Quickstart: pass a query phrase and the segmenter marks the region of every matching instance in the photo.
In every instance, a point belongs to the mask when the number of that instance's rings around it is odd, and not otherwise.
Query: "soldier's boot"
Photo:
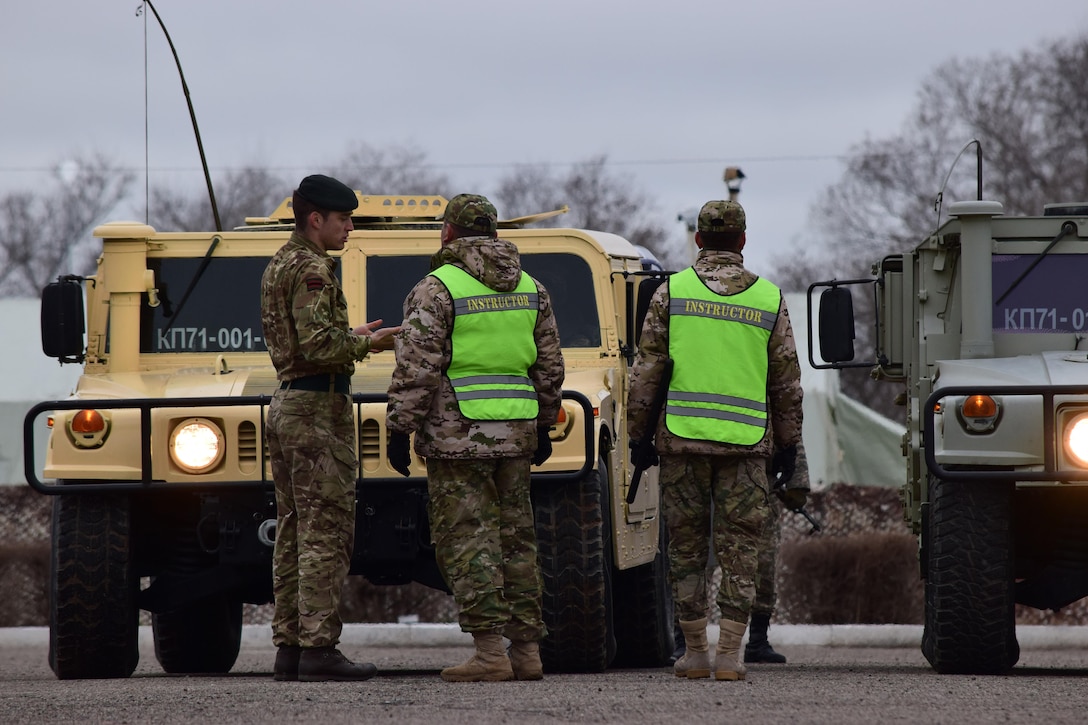
[[[543,668],[540,656],[538,641],[512,640],[509,652],[509,657],[513,672],[517,680],[543,680]]]
[[[674,672],[677,677],[685,677],[690,679],[705,678],[710,676],[710,663],[708,650],[707,629],[707,620],[705,617],[697,620],[679,622],[685,640],[685,652],[681,658],[674,663]]]
[[[745,680],[746,669],[740,658],[740,647],[747,626],[747,622],[738,622],[723,620],[719,621],[719,640],[716,651],[714,670],[714,679],[719,680]]]
[[[785,656],[775,651],[768,640],[768,632],[770,617],[770,613],[752,613],[751,618],[748,643],[745,648],[743,662],[748,663],[768,663],[783,664],[787,661]]]
[[[335,647],[316,647],[314,648],[302,648],[298,665],[298,680],[305,682],[330,681],[367,681],[377,673],[376,665],[369,663],[355,663],[348,659]]]
[[[515,677],[510,659],[503,644],[502,636],[496,631],[472,632],[476,650],[472,657],[463,664],[441,670],[441,679],[450,682],[509,681]]]
[[[299,677],[299,664],[301,652],[301,648],[297,645],[283,645],[278,647],[274,667],[274,681],[297,681]]]

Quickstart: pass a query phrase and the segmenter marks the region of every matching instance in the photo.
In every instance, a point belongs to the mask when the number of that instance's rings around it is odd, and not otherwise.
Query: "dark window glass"
[[[600,324],[592,274],[588,263],[582,258],[572,254],[556,253],[522,255],[523,269],[540,282],[549,292],[555,313],[563,348],[597,347],[601,345]]]
[[[993,331],[1007,333],[1081,333],[1088,329],[1088,302],[1084,290],[1084,280],[1088,274],[1088,255],[1076,254],[1051,254],[1041,259],[1036,255],[1026,254],[1002,255],[994,254],[992,258],[993,318]],[[1038,264],[1024,278],[1020,277],[1034,262]],[[997,300],[1011,288],[1011,292],[998,305]]]
[[[182,298],[194,278],[202,260],[198,258],[170,259],[148,259],[148,266],[154,273],[161,305],[150,308],[145,294],[141,311],[141,353],[266,351],[260,316],[260,280],[269,259],[261,258],[212,258],[182,306]],[[522,255],[524,270],[540,281],[551,295],[563,347],[596,347],[601,344],[600,327],[591,271],[585,260],[570,254],[551,253]],[[399,325],[403,318],[403,301],[413,286],[429,272],[430,257],[426,254],[390,257],[372,256],[367,261],[366,307],[368,322],[380,318],[386,326]]]
[[[383,326],[399,326],[403,319],[403,303],[409,292],[430,270],[430,255],[411,255],[390,257],[378,256],[367,257],[366,307],[367,322],[383,319]]]
[[[160,306],[150,307],[145,293],[141,309],[141,331],[140,352],[146,353],[191,352],[250,352],[266,350],[261,322],[260,305],[260,283],[269,258],[220,258],[211,259],[182,306],[182,298],[197,274],[202,258],[166,259],[148,259],[148,268],[153,271],[159,292]]]

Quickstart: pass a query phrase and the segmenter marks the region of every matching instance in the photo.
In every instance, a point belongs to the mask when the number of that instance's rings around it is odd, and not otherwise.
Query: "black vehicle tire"
[[[943,674],[1002,674],[1012,668],[1019,659],[1019,646],[1016,637],[1012,539],[1010,533],[1012,484],[992,482],[950,482],[933,478],[930,482],[930,511],[923,549],[926,557],[925,610],[922,652],[936,671]]]
[[[240,650],[242,627],[242,602],[224,594],[203,599],[181,609],[153,614],[152,620],[155,654],[164,671],[172,674],[195,673],[227,673],[233,667]]]
[[[136,603],[138,583],[132,563],[129,501],[127,497],[86,494],[63,494],[55,497],[53,504],[53,530],[51,559],[49,665],[59,679],[126,678],[132,674],[138,664],[138,609]]]
[[[542,663],[547,672],[599,672],[607,668],[615,655],[616,643],[613,630],[611,601],[611,550],[606,505],[607,470],[603,459],[597,469],[578,482],[533,487],[533,502],[539,557],[544,587],[542,600],[543,618],[549,632],[540,645]]]
[[[674,632],[674,608],[668,573],[667,542],[667,530],[661,518],[658,553],[652,562],[626,570],[617,570],[614,575],[613,607],[617,645],[617,652],[613,667],[658,667],[668,665],[675,649]]]

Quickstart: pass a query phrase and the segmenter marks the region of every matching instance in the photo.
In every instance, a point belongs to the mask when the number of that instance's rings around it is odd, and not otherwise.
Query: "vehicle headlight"
[[[199,418],[192,418],[183,421],[175,427],[170,437],[169,446],[170,455],[175,464],[188,473],[203,473],[213,468],[222,460],[224,453],[224,437],[219,427],[207,419]]]
[[[1081,413],[1065,421],[1063,435],[1065,451],[1075,464],[1084,467],[1088,467],[1088,413]]]

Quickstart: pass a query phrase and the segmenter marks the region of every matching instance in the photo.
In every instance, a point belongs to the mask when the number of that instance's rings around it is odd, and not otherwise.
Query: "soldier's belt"
[[[328,373],[304,376],[288,381],[281,382],[280,389],[287,390],[301,390],[306,391],[336,393],[346,395],[351,395],[351,375]]]

